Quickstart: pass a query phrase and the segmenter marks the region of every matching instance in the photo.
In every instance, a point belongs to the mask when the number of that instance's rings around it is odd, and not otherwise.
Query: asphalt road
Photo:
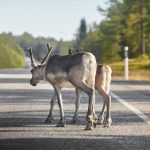
[[[86,117],[88,98],[86,94],[82,93],[79,115],[80,120],[78,124],[70,124],[74,112],[75,94],[74,89],[64,89],[62,93],[64,101],[64,110],[66,118],[66,126],[63,128],[54,127],[59,120],[59,109],[57,105],[54,109],[55,124],[45,124],[44,121],[48,115],[50,99],[52,97],[53,89],[49,84],[41,83],[37,86],[33,87],[29,84],[30,74],[29,70],[19,70],[0,70],[0,150],[66,150],[150,150],[150,82],[142,82],[114,80],[113,79],[111,87],[112,103],[112,118],[113,122],[111,128],[105,128],[101,125],[99,125],[92,131],[88,131],[84,130],[86,123]],[[96,113],[99,114],[101,109],[103,100],[96,92]]]

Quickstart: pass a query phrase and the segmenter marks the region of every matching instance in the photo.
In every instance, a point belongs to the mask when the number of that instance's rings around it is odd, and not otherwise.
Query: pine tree
[[[74,43],[74,48],[77,50],[79,50],[81,46],[81,42],[85,39],[87,32],[87,28],[86,21],[83,17],[80,22],[80,26],[77,32],[76,36],[75,45]]]

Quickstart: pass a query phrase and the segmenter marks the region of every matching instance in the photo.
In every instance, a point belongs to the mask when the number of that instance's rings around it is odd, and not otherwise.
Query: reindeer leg
[[[94,127],[96,127],[98,118],[95,112],[95,91],[94,89],[93,100],[93,115],[94,123]]]
[[[92,130],[95,125],[97,121],[97,118],[94,111],[95,103],[95,90],[93,86],[93,88],[88,86],[85,81],[86,80],[82,80],[82,81],[81,83],[81,79],[79,83],[77,83],[77,80],[71,80],[71,83],[76,87],[77,87],[82,91],[83,91],[88,94],[89,98],[89,102],[87,116],[86,118],[88,123],[85,129],[86,130]]]
[[[110,127],[111,123],[112,123],[111,114],[111,97],[108,95],[107,101],[106,106],[107,104],[107,109],[106,120],[104,126],[105,127]]]
[[[106,106],[107,104],[107,110],[106,119],[105,126],[111,127],[110,126],[112,122],[111,115],[111,97],[112,96],[108,95],[108,98]],[[111,76],[112,71],[110,67],[107,66],[107,74],[106,79],[107,77],[106,82],[106,84],[105,89],[107,93],[108,94],[110,90]]]
[[[63,104],[61,92],[61,88],[55,85],[54,88],[57,96],[59,108],[60,108],[60,120],[58,124],[55,126],[60,127],[64,127],[65,125],[64,113],[63,108]]]
[[[100,115],[98,119],[98,122],[99,124],[103,122],[104,120],[104,113],[105,107],[106,105],[107,109],[106,119],[104,123],[105,128],[106,127],[110,127],[111,123],[112,123],[110,111],[111,103],[111,97],[107,94],[103,88],[99,89],[100,96],[101,94],[104,99],[104,102],[102,110]]]
[[[97,125],[95,125],[97,122],[97,118],[94,111],[95,103],[95,97],[94,93],[95,95],[95,90],[89,87],[88,86],[85,82],[84,80],[81,85],[80,83],[80,89],[88,94],[89,98],[89,102],[88,107],[87,117],[86,118],[88,123],[85,129],[86,130],[92,130],[94,126],[95,127]]]
[[[81,91],[82,92],[80,89],[76,88],[75,87],[76,93],[76,97],[75,110],[74,116],[72,120],[72,123],[78,123],[79,122],[78,117],[78,113],[80,102]]]
[[[89,96],[89,102],[87,115],[87,119],[88,123],[85,129],[86,130],[92,130],[94,126],[95,127],[96,127],[97,121],[97,117],[95,113],[94,106],[95,108],[95,101],[94,90],[91,90],[91,92],[87,92],[87,93]]]
[[[104,100],[102,109],[100,115],[99,115],[97,124],[101,125],[102,123],[103,125],[104,119],[104,113],[106,104],[105,100]]]
[[[56,101],[56,93],[54,91],[54,93],[51,100],[50,104],[50,108],[49,113],[45,121],[45,123],[53,123],[54,121],[53,114],[52,116],[53,109],[55,105]]]

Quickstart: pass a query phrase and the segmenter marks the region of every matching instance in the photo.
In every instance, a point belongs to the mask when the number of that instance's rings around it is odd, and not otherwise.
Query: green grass
[[[138,59],[129,59],[129,80],[147,81],[150,81],[150,60]],[[113,72],[112,74],[113,78],[114,76],[117,77],[115,76],[119,77],[124,78],[124,61],[119,61],[121,62],[117,62],[109,64],[107,65],[111,66]]]

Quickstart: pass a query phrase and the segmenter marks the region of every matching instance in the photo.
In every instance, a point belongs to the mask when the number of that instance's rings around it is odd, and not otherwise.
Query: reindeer
[[[112,71],[110,67],[106,65],[98,64],[97,66],[97,70],[95,80],[95,90],[97,90],[99,94],[103,97],[104,100],[102,109],[100,114],[98,118],[97,124],[103,124],[104,122],[104,127],[110,127],[111,123],[112,123],[111,114],[111,96],[109,94],[111,78],[111,75]],[[75,111],[74,116],[72,120],[73,123],[77,123],[78,121],[78,113],[80,102],[81,90],[77,88],[75,88],[76,92],[76,98]],[[107,108],[106,117],[105,119],[104,115],[105,107]]]
[[[111,98],[109,94],[111,79],[111,75],[112,71],[110,67],[106,65],[100,64],[98,64],[97,67],[95,79],[95,90],[97,90],[101,96],[102,96],[104,100],[102,110],[98,118],[97,124],[104,124],[105,127],[110,127],[111,123],[112,123],[111,116],[111,111],[110,113],[111,105]],[[80,103],[80,99],[81,93],[82,92],[79,88],[75,88],[76,92],[76,96],[75,111],[74,116],[72,120],[72,123],[77,123],[78,121],[78,112]],[[54,120],[52,113],[54,106],[56,102],[56,96],[54,96],[51,101],[51,105],[48,117],[47,118],[45,121],[47,124],[47,122],[52,123]],[[105,106],[107,109],[106,118],[104,118],[104,116]],[[71,55],[72,55],[71,49],[69,49],[68,54]],[[78,51],[77,51],[75,52],[80,52]]]
[[[29,54],[30,54],[32,70],[31,69],[32,77],[29,83],[33,86],[36,86],[41,80],[45,80],[50,83],[53,87],[55,92],[54,92],[52,100],[53,99],[58,99],[58,103],[60,110],[60,120],[58,124],[57,123],[57,127],[64,127],[65,123],[63,107],[63,103],[62,99],[61,90],[64,86],[64,84],[68,82],[72,84],[75,87],[88,94],[89,100],[88,109],[86,118],[88,123],[85,129],[88,130],[92,130],[94,126],[96,123],[96,118],[97,120],[94,110],[95,101],[95,97],[94,95],[95,90],[94,88],[95,84],[96,66],[97,66],[95,57],[93,54],[86,52],[81,52],[70,55],[61,56],[57,55],[52,56],[50,57],[52,47],[50,47],[48,43],[47,45],[48,49],[48,53],[45,58],[41,61],[41,64],[36,64],[34,60],[32,52],[32,48],[28,48]]]

